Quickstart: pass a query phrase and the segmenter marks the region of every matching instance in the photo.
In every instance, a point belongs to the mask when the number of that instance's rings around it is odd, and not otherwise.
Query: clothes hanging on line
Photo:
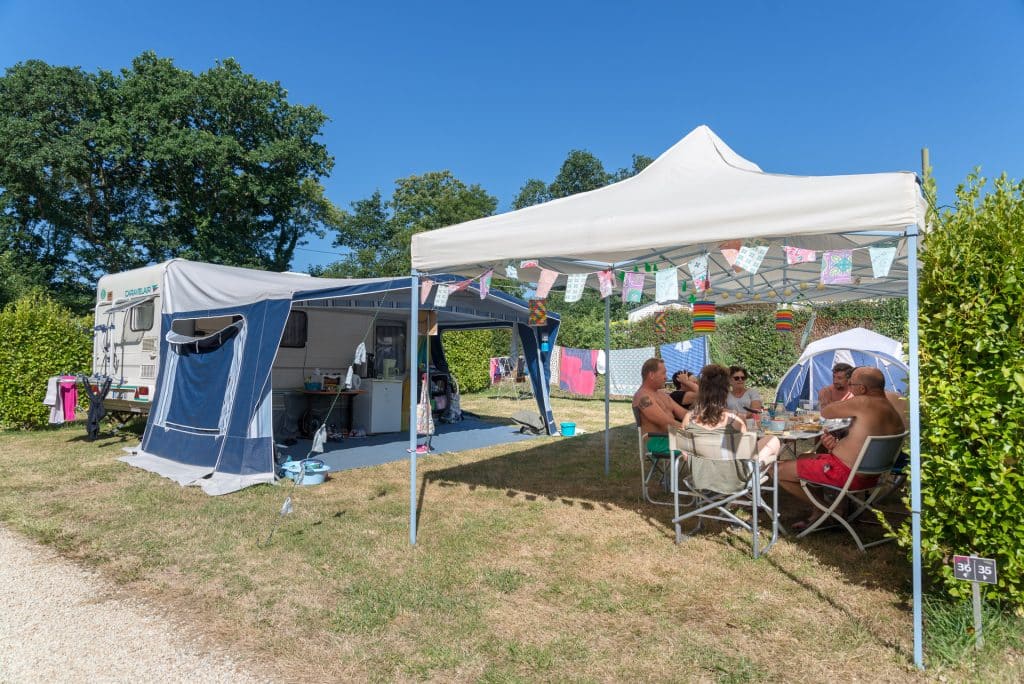
[[[654,357],[655,347],[645,347],[632,349],[611,350],[608,360],[608,370],[607,379],[610,395],[631,396],[638,390],[642,383],[641,370],[643,363],[648,359]]]
[[[549,383],[552,387],[559,387],[560,379],[560,360],[563,348],[557,345],[552,348],[549,359],[550,376],[548,377]]]
[[[593,396],[596,382],[595,370],[596,372],[597,350],[578,349],[562,347],[559,369],[559,388],[570,393],[585,396]]]
[[[692,339],[669,344],[660,345],[659,350],[661,357],[665,363],[667,376],[670,381],[673,374],[681,370],[685,370],[697,375],[707,363],[707,339],[704,335]]]

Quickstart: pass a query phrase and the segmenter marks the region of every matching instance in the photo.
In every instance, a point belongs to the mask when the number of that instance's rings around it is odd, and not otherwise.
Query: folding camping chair
[[[666,436],[655,433],[645,433],[641,426],[640,411],[634,406],[633,411],[638,433],[638,447],[641,475],[641,492],[644,499],[651,504],[667,506],[672,506],[673,502],[655,500],[650,494],[650,482],[659,480],[667,484],[669,480],[667,467],[670,460],[669,453],[652,452],[647,447],[648,440],[653,436]]]
[[[713,519],[737,525],[751,533],[753,558],[767,553],[777,540],[779,532],[778,509],[777,460],[762,464],[758,458],[755,432],[737,432],[731,428],[712,430],[690,425],[685,431],[678,428],[669,428],[669,441],[672,457],[670,467],[672,482],[676,544],[700,530],[704,519]],[[771,536],[767,545],[760,548],[759,515],[763,512],[767,514],[771,524]],[[749,522],[738,517],[729,507],[736,505],[750,507],[752,517]],[[681,498],[692,498],[693,511],[680,513]],[[681,523],[696,517],[696,526],[684,534]],[[763,496],[768,491],[772,496],[771,506],[765,503]],[[682,458],[686,459],[685,467],[681,472],[678,462]]]
[[[835,524],[821,527],[827,520],[832,519],[850,533],[861,552],[871,547],[894,540],[890,538],[884,538],[865,544],[850,523],[865,513],[877,510],[874,506],[881,496],[891,490],[884,476],[890,473],[899,457],[902,444],[908,433],[886,436],[868,436],[842,488],[800,479],[800,485],[811,503],[823,513],[805,529],[798,534],[797,538],[803,537],[816,530],[834,528]],[[857,507],[845,518],[835,511],[848,499]],[[875,478],[871,484],[854,488],[852,484],[857,475]],[[831,501],[824,499],[827,492]],[[821,496],[816,496],[813,490],[817,490]]]

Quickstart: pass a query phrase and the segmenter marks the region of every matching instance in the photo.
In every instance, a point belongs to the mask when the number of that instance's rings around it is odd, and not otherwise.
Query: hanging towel
[[[706,337],[701,336],[688,340],[669,344],[661,345],[659,349],[661,358],[665,361],[667,376],[670,380],[674,374],[680,370],[685,370],[698,375],[706,363]]]
[[[596,372],[601,375],[606,374],[607,361],[606,354],[604,350],[598,350],[597,355],[596,368]]]
[[[563,348],[560,363],[559,388],[571,393],[586,396],[593,396],[596,382],[595,373],[597,352],[594,350]]]
[[[655,351],[654,347],[619,350],[611,350],[608,362],[608,381],[610,394],[625,396],[632,396],[642,385],[641,370],[643,363],[654,356]]]
[[[319,426],[314,435],[313,439],[313,443],[311,447],[311,452],[319,453],[323,453],[325,449],[325,445],[327,438],[327,427],[325,422]]]
[[[60,378],[58,392],[60,396],[63,411],[62,412],[64,421],[68,422],[76,420],[75,412],[77,401],[77,381],[75,377],[71,376],[66,376]]]
[[[363,341],[357,347],[355,352],[355,356],[353,361],[353,365],[357,365],[367,362],[367,354],[365,344]]]
[[[42,403],[50,408],[49,424],[61,424],[64,422],[62,405],[58,397],[58,383],[61,376],[48,377],[46,394]]]
[[[551,351],[549,364],[550,370],[549,385],[556,387],[560,387],[560,360],[563,348],[555,344]]]

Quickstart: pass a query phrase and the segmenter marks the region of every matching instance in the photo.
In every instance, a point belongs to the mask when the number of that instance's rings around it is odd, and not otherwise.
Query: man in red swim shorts
[[[839,439],[826,435],[821,442],[831,453],[801,455],[796,461],[784,461],[779,464],[779,482],[784,490],[802,502],[809,503],[799,483],[800,479],[840,487],[844,485],[867,437],[900,434],[905,430],[903,420],[885,395],[883,374],[876,368],[861,367],[854,369],[848,385],[854,396],[848,400],[829,404],[820,411],[823,418],[854,418],[847,435]],[[850,488],[870,486],[875,478],[855,476]],[[808,523],[798,523],[792,527],[799,530]]]

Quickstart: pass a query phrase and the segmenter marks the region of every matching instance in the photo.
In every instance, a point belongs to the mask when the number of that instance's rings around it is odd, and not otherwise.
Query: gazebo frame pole
[[[411,545],[416,545],[417,529],[416,491],[417,475],[417,419],[418,352],[419,336],[418,324],[419,304],[419,273],[413,269],[410,281],[409,370],[409,471],[410,475],[409,512],[409,539]]]
[[[919,340],[918,319],[918,227],[914,226],[914,232],[907,235],[908,285],[909,371],[911,462],[912,567],[913,593],[913,611],[914,663],[919,669],[924,669],[923,648],[923,623],[922,600],[921,539],[920,422]]]
[[[609,476],[610,472],[610,371],[610,307],[611,295],[609,294],[605,299],[605,315],[604,319],[605,331],[605,385],[604,389],[605,397],[605,477]]]

